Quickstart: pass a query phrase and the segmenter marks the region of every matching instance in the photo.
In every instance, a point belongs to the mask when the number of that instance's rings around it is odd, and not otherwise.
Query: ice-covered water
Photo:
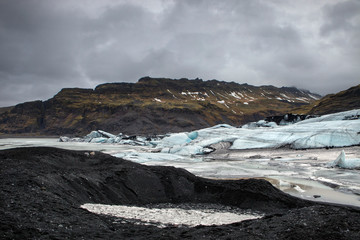
[[[93,151],[110,152],[114,151],[119,152],[135,152],[142,151],[143,147],[139,146],[121,145],[115,144],[111,144],[91,143],[91,144],[83,142],[59,142],[59,138],[0,138],[0,150],[21,147],[54,147],[66,149],[71,150],[82,150]]]

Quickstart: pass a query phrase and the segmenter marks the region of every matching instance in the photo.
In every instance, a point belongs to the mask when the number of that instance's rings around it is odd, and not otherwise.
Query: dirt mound
[[[1,192],[0,197],[0,238],[35,238],[107,238],[153,238],[176,239],[185,237],[219,239],[228,235],[233,238],[246,237],[251,239],[278,238],[285,238],[301,236],[317,236],[324,231],[337,239],[359,237],[360,211],[354,208],[317,204],[292,197],[279,191],[266,181],[253,179],[233,181],[216,181],[197,177],[184,170],[171,167],[145,166],[127,161],[97,152],[73,151],[50,148],[20,148],[0,151],[1,174],[0,179]],[[116,223],[113,218],[90,213],[79,207],[85,203],[141,205],[153,203],[212,203],[228,205],[259,211],[268,214],[265,218],[228,225],[209,227],[186,228],[184,227],[159,229],[155,227]]]

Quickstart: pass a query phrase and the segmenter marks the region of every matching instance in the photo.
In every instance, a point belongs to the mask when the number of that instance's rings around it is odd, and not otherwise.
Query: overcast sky
[[[215,79],[257,85],[294,86],[322,94],[338,92],[360,83],[360,0],[354,0],[196,0],[0,0],[0,106],[7,106],[30,100],[45,100],[51,97],[64,87],[76,87],[93,88],[100,83],[111,82],[136,82],[140,77],[147,76],[155,77]]]

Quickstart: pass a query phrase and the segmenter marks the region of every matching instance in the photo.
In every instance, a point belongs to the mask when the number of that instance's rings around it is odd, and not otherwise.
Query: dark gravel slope
[[[53,148],[20,148],[0,151],[0,239],[96,239],[121,238],[132,239],[177,239],[181,238],[198,239],[237,239],[241,237],[247,239],[359,239],[360,211],[354,208],[320,204],[295,198],[283,193],[264,180],[215,181],[197,177],[184,170],[170,167],[149,167],[112,157],[106,154],[64,150]],[[261,219],[246,221],[229,225],[207,227],[201,226],[193,228],[179,227],[171,227],[160,229],[153,226],[143,226],[126,223],[116,223],[114,218],[90,213],[79,207],[83,203],[94,203],[140,205],[151,203],[184,203],[182,202],[203,203],[217,203],[264,212],[268,215]]]

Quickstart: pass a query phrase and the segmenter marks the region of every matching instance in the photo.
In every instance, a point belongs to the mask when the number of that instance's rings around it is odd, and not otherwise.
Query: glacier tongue
[[[268,148],[275,148],[285,146],[289,146],[294,149],[324,148],[331,147],[340,147],[351,146],[360,144],[360,119],[355,116],[360,116],[360,110],[352,110],[346,112],[331,114],[316,118],[305,120],[294,124],[281,127],[270,128],[266,127],[250,128],[236,128],[229,126],[219,125],[209,128],[201,129],[197,131],[198,135],[196,139],[187,139],[185,133],[172,134],[168,137],[161,140],[157,146],[164,152],[182,155],[189,155],[206,153],[211,145],[223,142],[228,142],[232,143],[230,149],[234,149],[238,150],[245,149]]]
[[[291,125],[271,127],[263,124],[257,124],[257,128],[238,128],[225,124],[221,124],[191,132],[173,133],[166,136],[156,136],[147,138],[136,136],[115,135],[100,130],[92,132],[83,138],[76,138],[72,139],[64,137],[60,137],[60,141],[73,141],[97,143],[110,143],[125,144],[155,147],[157,152],[187,156],[203,154],[216,150],[213,146],[223,142],[230,146],[229,149],[241,150],[243,149],[276,148],[286,146],[297,149],[323,148],[353,146],[360,144],[360,110],[352,110],[344,112],[326,115],[320,117],[308,119]]]

